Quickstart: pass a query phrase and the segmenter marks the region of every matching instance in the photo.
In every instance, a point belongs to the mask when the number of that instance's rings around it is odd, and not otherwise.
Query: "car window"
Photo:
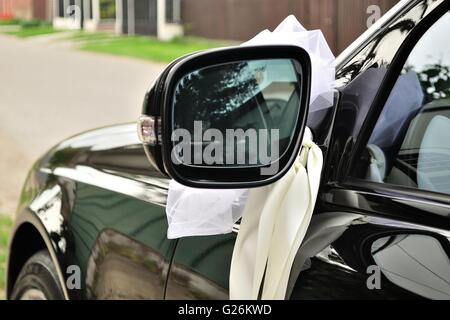
[[[365,162],[364,170],[359,170],[359,175],[370,181],[404,186],[446,194],[450,194],[450,41],[450,13],[446,13],[422,37],[411,52],[384,107],[367,145],[364,158]]]

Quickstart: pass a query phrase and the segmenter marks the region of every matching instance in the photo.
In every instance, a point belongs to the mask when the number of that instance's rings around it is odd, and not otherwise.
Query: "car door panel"
[[[424,298],[441,299],[447,297],[450,279],[447,268],[450,263],[448,251],[450,234],[450,197],[442,189],[420,188],[417,177],[417,167],[423,142],[417,131],[412,132],[410,123],[415,121],[423,126],[424,120],[428,120],[424,104],[434,100],[440,100],[433,108],[441,117],[446,111],[444,98],[440,92],[437,98],[429,88],[422,61],[417,70],[405,62],[411,51],[429,28],[434,30],[432,34],[442,37],[448,30],[448,16],[449,4],[435,2],[436,7],[426,15],[422,15],[417,23],[411,20],[408,28],[403,29],[401,44],[388,55],[383,56],[383,63],[369,64],[362,52],[355,56],[361,58],[360,64],[354,59],[351,71],[363,67],[371,67],[363,72],[356,72],[357,77],[345,77],[350,81],[341,88],[342,98],[338,109],[330,147],[329,165],[331,174],[325,176],[326,181],[319,196],[315,216],[335,212],[358,214],[362,216],[356,224],[352,224],[337,239],[329,243],[334,258],[338,257],[339,265],[332,259],[319,259],[320,263],[314,263],[318,256],[312,259],[311,267],[300,274],[299,281],[306,281],[308,272],[320,274],[315,268],[331,270],[344,267],[351,267],[345,274],[353,286],[347,286],[345,290],[339,290],[339,284],[343,279],[337,280],[329,271],[330,294],[335,297],[386,298]],[[358,100],[363,92],[355,87],[367,72],[387,75],[380,78],[377,86],[369,90],[374,94],[364,110]],[[415,81],[399,96],[395,84],[397,78],[408,77],[412,70],[416,72]],[[370,279],[370,270],[379,270],[382,276],[380,288],[371,288],[366,281]],[[411,3],[412,8],[402,19],[422,9],[429,10],[431,1]],[[323,288],[326,282],[315,285],[316,279],[311,278],[308,284],[311,296],[315,289]],[[417,96],[412,109],[401,103],[403,99]],[[358,117],[358,131],[353,130],[356,117],[349,114],[349,110],[358,112],[362,117]],[[396,42],[382,40],[376,44],[374,53],[387,44]],[[400,26],[400,22],[381,33],[387,35]],[[433,173],[446,173],[435,164]],[[298,297],[308,297],[300,284],[298,292],[304,292]],[[396,125],[394,120],[403,120],[405,125]],[[374,139],[373,127],[378,135],[382,139]],[[425,63],[434,63],[428,54]],[[365,91],[371,84],[362,83],[362,87]],[[383,108],[383,102],[386,108],[392,107],[387,114]],[[445,47],[445,42],[440,41],[440,48]],[[426,50],[438,49],[426,45]],[[413,151],[415,159],[410,158]],[[440,72],[447,70],[440,67]],[[423,132],[429,130],[424,126]],[[410,146],[415,141],[415,147]],[[377,126],[377,119],[381,125]]]
[[[293,272],[297,267],[297,272],[292,279],[295,283],[292,292],[291,299],[420,299],[426,298],[443,299],[448,293],[448,272],[450,252],[449,230],[411,223],[394,217],[382,216],[380,212],[355,209],[349,209],[352,203],[342,201],[338,203],[333,201],[327,204],[323,202],[320,209],[325,211],[315,213],[312,220],[311,226],[299,252],[307,258],[301,269],[294,264]],[[419,245],[425,238],[426,244]]]
[[[192,237],[181,238],[178,242],[171,266],[166,293],[166,299],[228,299],[228,285],[231,260],[234,245],[236,238],[235,232],[229,234],[212,236]]]
[[[165,282],[169,267],[169,263],[175,248],[175,241],[167,239],[166,233],[167,227],[167,221],[164,207],[90,185],[77,182],[76,191],[76,198],[69,225],[76,250],[76,259],[85,276],[85,294],[87,298],[104,299],[160,299],[164,298]]]

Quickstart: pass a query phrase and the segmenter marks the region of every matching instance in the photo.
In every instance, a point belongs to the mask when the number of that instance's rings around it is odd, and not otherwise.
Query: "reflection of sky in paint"
[[[413,65],[415,70],[421,71],[426,65],[440,62],[443,65],[450,65],[450,13],[447,13],[438,21],[432,26],[417,44],[407,62],[408,65]]]

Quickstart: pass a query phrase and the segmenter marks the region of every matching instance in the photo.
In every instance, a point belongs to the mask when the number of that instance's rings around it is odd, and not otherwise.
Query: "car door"
[[[345,157],[353,149],[346,150],[348,143],[334,138],[342,134],[335,129],[329,133],[318,132],[331,142],[324,141],[325,154],[329,149],[324,176],[328,180],[324,183],[308,233],[300,250],[292,271],[290,288],[293,299],[356,298],[446,298],[448,279],[449,197],[443,190],[431,190],[403,184],[380,180],[380,173],[375,170],[378,159],[374,157],[383,155],[375,143],[367,143],[373,130],[368,123],[377,121],[380,115],[370,114],[364,122],[368,110],[358,108],[356,117],[340,105],[337,114],[348,121],[354,118],[357,130],[350,125],[346,127],[358,133],[355,137],[363,141],[361,150],[355,153],[350,172],[346,171],[347,167],[335,162]],[[410,74],[410,66],[403,61],[409,56],[414,46],[417,52],[423,51],[435,41],[445,46],[447,41],[432,39],[437,36],[448,35],[447,14],[439,23],[435,21],[443,14],[441,2],[418,1],[411,4],[409,13],[402,16],[385,27],[386,31],[367,45],[368,56],[362,55],[362,62],[355,60],[350,67],[340,70],[353,77],[371,61],[378,59],[393,68],[399,64],[397,75],[385,77],[388,68],[379,67],[375,64],[365,72],[370,79],[359,76],[365,90],[372,90],[365,97],[359,94],[368,106],[380,87],[388,94],[419,100],[423,92],[421,81]],[[226,297],[230,263],[235,234],[223,236],[185,238],[179,241],[173,260],[165,298],[205,298]],[[443,124],[445,99],[437,99],[431,105],[413,104],[412,111],[406,107],[398,108],[400,120],[391,127],[398,130],[386,130],[383,125],[379,125],[373,136],[391,137],[388,163],[400,163],[409,142],[405,137],[419,137],[420,141],[431,135],[426,141],[433,141],[433,132],[439,131]],[[426,114],[429,109],[436,110],[439,122],[425,134],[424,126],[411,123],[426,123],[416,119],[419,109]],[[389,81],[396,80],[403,68],[403,75],[395,89],[389,88]],[[424,32],[430,40],[415,45]],[[400,47],[403,56],[397,57],[391,47]],[[336,180],[328,172],[336,172],[343,177]],[[425,160],[421,160],[421,168],[426,167]],[[434,31],[426,32],[434,24]],[[217,293],[218,282],[221,293]],[[370,277],[372,271],[375,278]],[[214,249],[220,247],[222,251]]]
[[[328,282],[322,280],[322,286],[333,285],[327,296],[366,298],[413,298],[450,299],[450,42],[450,15],[448,2],[416,27],[419,31],[406,38],[382,79],[379,91],[353,149],[353,156],[348,172],[341,172],[342,180],[327,188],[321,210],[331,212],[334,219],[341,216],[336,235],[327,251],[321,252],[321,261],[334,262],[334,267],[322,268],[326,273],[319,273],[317,268],[312,268],[316,276],[327,275]],[[302,284],[309,284],[312,292],[317,284],[304,280]],[[305,292],[299,292],[298,297],[307,296]],[[327,225],[323,222],[322,229]]]

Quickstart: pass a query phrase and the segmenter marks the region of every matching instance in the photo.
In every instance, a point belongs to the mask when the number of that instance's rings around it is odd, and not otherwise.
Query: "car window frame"
[[[447,13],[450,12],[450,2],[446,0],[420,21],[406,38],[395,55],[388,69],[364,122],[360,133],[357,137],[349,158],[349,165],[340,174],[338,180],[341,181],[341,186],[351,189],[358,190],[366,189],[372,190],[379,195],[394,195],[417,202],[424,201],[450,207],[450,196],[447,194],[404,186],[370,181],[359,177],[355,177],[356,162],[360,160],[375,127],[386,103],[402,71],[407,60],[419,41],[436,22]]]

